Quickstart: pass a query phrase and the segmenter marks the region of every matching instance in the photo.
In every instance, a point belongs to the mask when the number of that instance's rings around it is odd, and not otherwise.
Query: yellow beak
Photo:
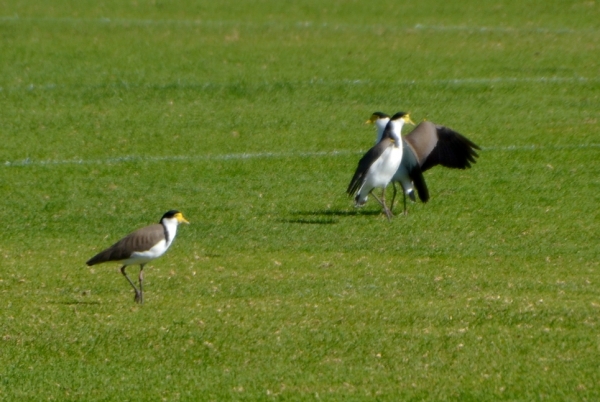
[[[180,213],[179,212],[176,216],[177,219],[179,223],[183,223],[190,224],[190,222],[186,220],[182,214]]]

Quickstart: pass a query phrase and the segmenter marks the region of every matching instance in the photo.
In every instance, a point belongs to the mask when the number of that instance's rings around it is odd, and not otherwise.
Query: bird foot
[[[140,292],[136,290],[134,298],[134,300],[136,303],[143,304],[143,294]]]

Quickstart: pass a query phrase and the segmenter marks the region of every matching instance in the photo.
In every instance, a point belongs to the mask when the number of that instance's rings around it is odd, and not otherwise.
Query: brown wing
[[[113,245],[95,256],[85,263],[89,266],[110,261],[120,261],[131,257],[132,253],[136,252],[147,251],[160,241],[165,239],[164,226],[161,224],[155,224],[140,229],[131,233]]]
[[[359,190],[366,178],[366,175],[373,162],[377,160],[389,146],[393,145],[393,141],[389,138],[384,138],[368,151],[360,160],[354,175],[347,189],[347,193],[352,197]]]
[[[423,172],[439,164],[445,167],[463,169],[471,167],[471,163],[475,163],[478,156],[474,149],[481,149],[477,145],[459,133],[447,127],[436,125],[431,122],[426,121],[421,123],[410,133],[403,138],[410,144],[415,151]]]

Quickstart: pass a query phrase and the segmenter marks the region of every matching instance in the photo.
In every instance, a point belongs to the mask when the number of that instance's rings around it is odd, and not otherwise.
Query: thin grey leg
[[[385,189],[386,191],[385,187],[382,191],[382,205],[385,213],[388,219],[390,222],[393,215],[389,208],[387,206],[385,202]]]
[[[138,290],[133,282],[128,276],[125,269],[126,269],[126,265],[124,265],[121,269],[121,271],[122,273],[131,285],[133,288],[135,292],[135,297],[134,299],[137,303],[140,297],[140,291]]]
[[[391,216],[392,216],[391,212],[387,207],[385,203],[385,187],[382,192],[382,199],[378,198],[372,191],[371,194],[378,202],[379,202],[382,207],[384,212],[389,220],[391,220]]]
[[[137,300],[136,301],[141,304],[143,304],[143,273],[144,264],[141,264],[140,266],[139,281],[139,299]]]
[[[390,211],[393,211],[394,207],[395,200],[397,192],[396,183],[394,182],[392,182],[393,188],[393,195],[391,204],[390,209]]]

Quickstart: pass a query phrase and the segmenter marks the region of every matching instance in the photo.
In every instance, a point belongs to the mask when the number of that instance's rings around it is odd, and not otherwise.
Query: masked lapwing
[[[163,215],[159,223],[141,228],[131,233],[110,247],[90,259],[85,263],[89,266],[106,262],[117,262],[122,263],[121,272],[135,290],[135,301],[139,303],[143,303],[143,269],[145,264],[159,257],[165,253],[174,241],[177,232],[177,228],[180,223],[190,224],[184,217],[181,212],[174,210],[170,210]],[[137,265],[140,264],[139,283],[139,290],[126,273],[126,267],[130,265]]]
[[[381,205],[389,220],[392,216],[392,211],[386,206],[385,199],[385,189],[392,179],[399,167],[402,158],[403,150],[401,136],[401,132],[402,128],[405,123],[412,123],[409,114],[402,112],[398,112],[389,120],[384,129],[380,141],[363,156],[360,161],[353,177],[347,189],[347,193],[351,196],[355,196],[355,207],[363,206],[366,202],[369,194],[376,188],[382,188],[382,198],[380,199],[373,194],[375,198]]]
[[[403,189],[404,201],[404,214],[407,214],[406,203],[406,196],[415,201],[414,189],[416,188],[420,201],[425,202],[429,201],[429,192],[422,173],[438,164],[450,168],[464,169],[470,168],[472,163],[476,163],[478,155],[475,151],[481,148],[461,134],[447,127],[435,124],[428,121],[423,121],[412,131],[402,138],[404,151],[401,164],[392,181],[400,183]],[[377,129],[377,142],[379,141],[390,118],[387,114],[376,111],[366,123],[374,123]],[[392,208],[396,193],[394,183],[394,196],[392,202]]]

